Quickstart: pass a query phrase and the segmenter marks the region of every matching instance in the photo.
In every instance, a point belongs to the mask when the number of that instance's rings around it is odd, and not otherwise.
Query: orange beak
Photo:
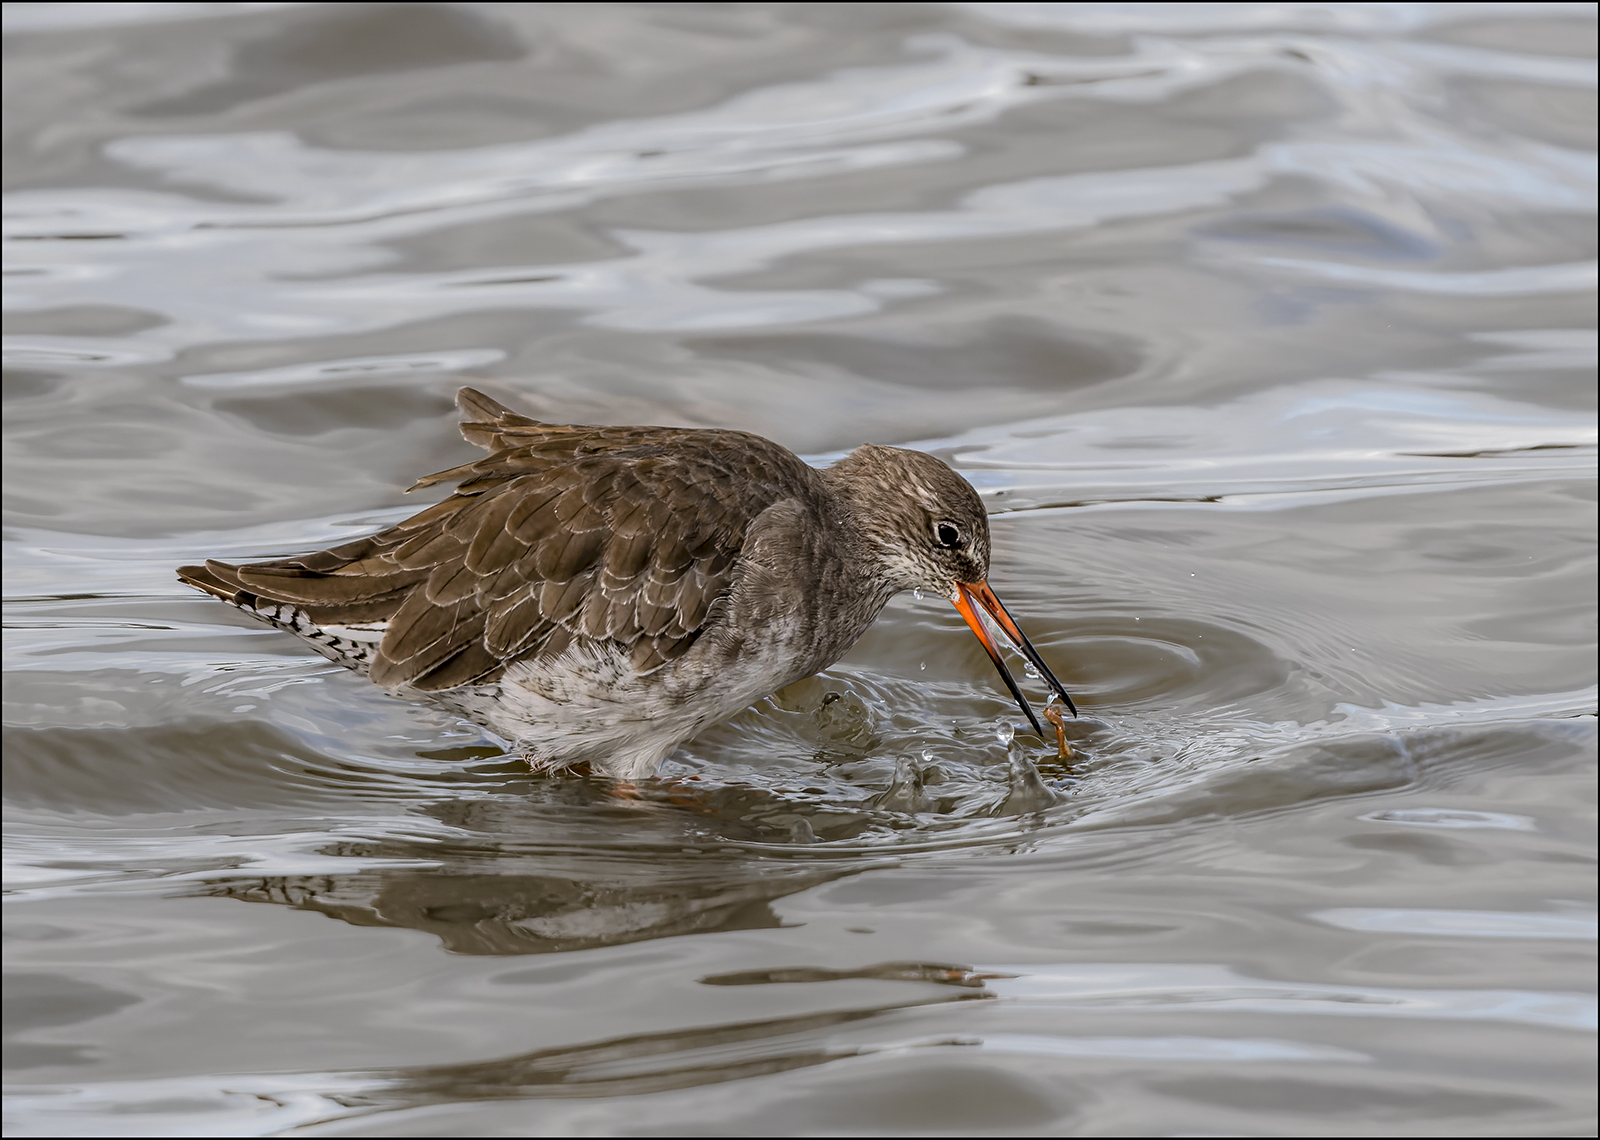
[[[1044,739],[1044,732],[1030,705],[1021,692],[977,611],[979,606],[1006,635],[1012,644],[1035,668],[1076,718],[1077,711],[1071,698],[985,581],[974,584],[957,583],[953,604],[982,644],[1009,691],[1029,720],[1036,734]]]

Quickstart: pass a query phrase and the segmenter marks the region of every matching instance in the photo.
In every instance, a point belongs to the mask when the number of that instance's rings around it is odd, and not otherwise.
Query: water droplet
[[[1035,765],[1018,749],[1010,749],[1008,755],[1010,793],[995,811],[997,815],[1020,815],[1044,810],[1059,802],[1061,797],[1044,783]]]
[[[913,595],[916,600],[923,600],[924,597],[923,592],[920,588],[914,588]]]
[[[926,662],[919,662],[919,670],[926,670]]]
[[[933,760],[933,755],[930,749],[924,749],[921,754],[922,758],[925,763],[931,763]]]
[[[1024,673],[1030,678],[1039,680],[1040,674],[1031,662],[1024,664]]]
[[[930,804],[922,789],[921,776],[913,762],[908,757],[900,757],[896,762],[895,773],[890,787],[874,801],[876,806],[892,811],[907,813],[916,813],[928,810]]]
[[[1009,746],[1013,740],[1015,735],[1015,727],[1008,723],[1002,723],[997,726],[996,733],[997,738],[1002,745]]]

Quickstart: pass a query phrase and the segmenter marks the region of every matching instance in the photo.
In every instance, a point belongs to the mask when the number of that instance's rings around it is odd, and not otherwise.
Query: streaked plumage
[[[459,394],[465,439],[490,452],[486,458],[419,480],[418,487],[457,480],[455,494],[385,531],[314,554],[236,567],[215,561],[179,569],[179,578],[299,637],[330,659],[359,671],[394,695],[435,699],[508,739],[537,766],[560,767],[583,761],[618,778],[638,778],[694,732],[843,656],[897,591],[920,587],[949,595],[1000,663],[966,597],[975,597],[1020,645],[1025,641],[984,585],[989,547],[986,517],[975,491],[945,465],[921,453],[867,444],[827,470],[816,470],[771,440],[738,431],[543,424],[465,387]]]

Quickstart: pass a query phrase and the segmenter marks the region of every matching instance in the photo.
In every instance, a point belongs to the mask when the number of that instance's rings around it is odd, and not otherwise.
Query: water
[[[1550,1135],[1593,1131],[1594,413],[1594,33],[1592,5],[577,5],[9,4],[6,642],[9,1135],[969,1134]],[[849,658],[685,746],[635,798],[528,775],[469,724],[387,697],[172,580],[178,563],[308,550],[404,516],[410,479],[467,458],[448,400],[465,379],[558,421],[715,424],[761,431],[821,462],[865,440],[916,444],[954,462],[993,504],[997,587],[1079,702],[1071,763],[1024,731],[979,646],[941,598],[899,598]]]

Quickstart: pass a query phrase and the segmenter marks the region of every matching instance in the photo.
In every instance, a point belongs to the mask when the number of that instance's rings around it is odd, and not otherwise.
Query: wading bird
[[[975,489],[940,460],[920,452],[867,443],[826,469],[815,469],[776,443],[746,432],[652,427],[552,425],[518,414],[470,387],[458,392],[464,438],[489,452],[488,457],[418,480],[418,488],[456,480],[456,493],[386,530],[312,555],[236,566],[214,561],[178,569],[180,579],[288,632],[398,697],[428,698],[495,732],[539,770],[587,764],[594,773],[628,781],[646,776],[680,743],[753,702],[840,659],[899,591],[924,590],[949,598],[979,639],[1036,732],[1040,724],[1005,664],[983,615],[1020,651],[1070,710],[1072,700],[986,583],[991,549],[986,513]]]

